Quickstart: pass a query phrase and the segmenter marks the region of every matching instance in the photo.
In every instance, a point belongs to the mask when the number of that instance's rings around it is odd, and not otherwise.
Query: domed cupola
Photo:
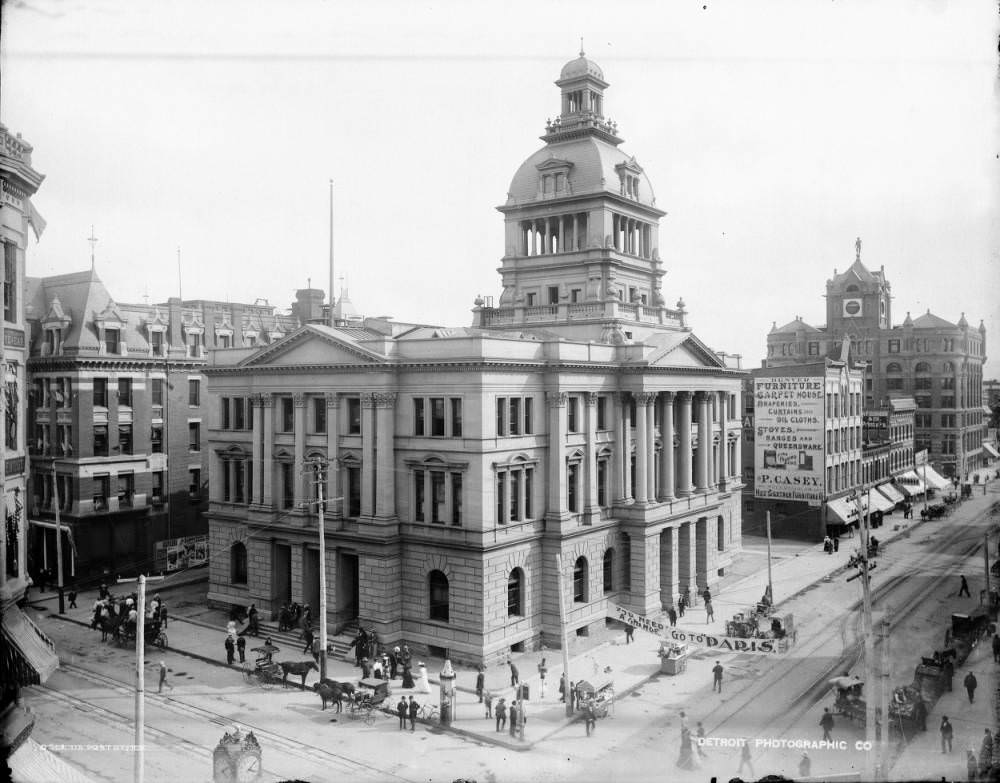
[[[604,117],[604,90],[610,85],[604,79],[603,70],[594,62],[586,58],[582,47],[579,57],[566,63],[561,70],[559,79],[555,83],[561,90],[561,111],[555,120],[547,122],[546,133],[542,138],[547,144],[587,136],[595,136],[615,146],[623,142],[617,134],[617,124]]]

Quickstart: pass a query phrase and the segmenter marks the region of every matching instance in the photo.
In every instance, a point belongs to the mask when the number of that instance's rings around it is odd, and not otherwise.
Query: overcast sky
[[[604,108],[652,181],[663,219],[659,235],[668,304],[683,296],[696,334],[715,349],[744,355],[744,366],[758,366],[772,321],[825,322],[824,282],[853,263],[855,237],[863,238],[862,260],[873,270],[883,265],[894,290],[893,323],[929,309],[948,320],[986,321],[988,354],[1000,351],[1000,222],[998,218],[997,6],[992,1],[619,2],[333,2],[12,0],[3,4],[0,111],[4,124],[34,145],[34,166],[47,176],[34,202],[49,225],[29,251],[29,275],[52,275],[87,269],[91,224],[97,234],[97,271],[119,302],[161,301],[178,293],[177,246],[183,297],[290,304],[296,288],[328,286],[329,179],[334,179],[335,264],[361,313],[450,326],[469,325],[476,294],[498,296],[504,220],[497,211],[519,164],[539,147],[546,119],[559,112],[558,70],[584,46],[610,82]]]

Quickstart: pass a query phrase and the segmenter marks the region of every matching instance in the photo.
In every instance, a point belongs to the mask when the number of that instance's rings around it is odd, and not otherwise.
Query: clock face
[[[845,299],[843,302],[843,312],[845,316],[857,316],[862,314],[862,299]]]
[[[255,754],[246,754],[241,756],[237,763],[237,771],[236,778],[239,783],[250,783],[259,779],[261,770],[260,758]]]

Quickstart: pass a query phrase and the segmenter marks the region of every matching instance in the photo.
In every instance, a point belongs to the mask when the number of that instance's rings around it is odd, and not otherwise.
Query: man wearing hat
[[[172,692],[173,686],[166,681],[167,669],[163,660],[159,661],[159,682],[158,693],[162,693],[163,686],[166,685]]]

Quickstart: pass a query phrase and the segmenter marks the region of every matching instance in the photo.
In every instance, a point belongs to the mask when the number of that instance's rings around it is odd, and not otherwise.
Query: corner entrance
[[[337,550],[337,557],[334,623],[336,633],[346,626],[351,624],[358,618],[359,610],[359,559],[356,553]]]
[[[282,605],[287,605],[291,603],[292,588],[291,569],[291,546],[286,544],[274,544],[272,574],[271,599],[271,610],[276,616]]]

